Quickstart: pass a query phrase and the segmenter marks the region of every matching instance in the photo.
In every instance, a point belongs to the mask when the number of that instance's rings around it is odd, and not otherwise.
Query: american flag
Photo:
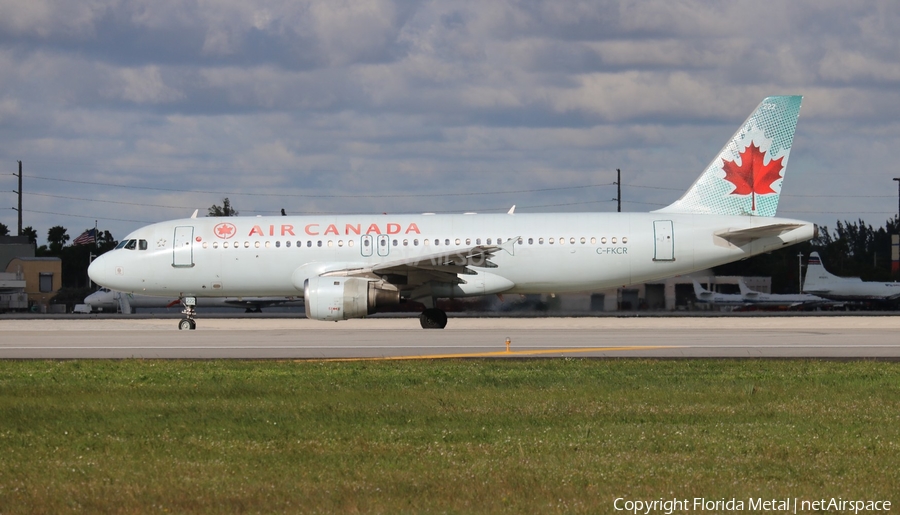
[[[73,241],[73,245],[78,245],[91,244],[95,242],[96,234],[96,229],[91,229],[84,232]]]

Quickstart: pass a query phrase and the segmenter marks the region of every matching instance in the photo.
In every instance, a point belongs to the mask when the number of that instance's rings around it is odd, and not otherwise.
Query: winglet
[[[190,218],[194,219],[198,217],[197,216],[199,211],[199,209],[195,209],[195,210],[191,216]]]
[[[512,205],[512,206],[509,210],[507,214],[511,215],[514,214],[516,206],[517,205]]]

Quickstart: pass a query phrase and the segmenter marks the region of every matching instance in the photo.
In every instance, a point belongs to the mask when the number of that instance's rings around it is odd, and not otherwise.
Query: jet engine
[[[306,279],[304,283],[304,299],[307,318],[325,321],[334,321],[365,317],[376,312],[379,307],[399,304],[400,300],[399,291],[385,284],[360,278],[344,277],[326,277],[319,276]]]

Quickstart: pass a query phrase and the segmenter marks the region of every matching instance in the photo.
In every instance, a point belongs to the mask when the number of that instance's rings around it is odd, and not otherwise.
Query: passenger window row
[[[345,247],[354,247],[356,240],[327,240],[285,241],[277,240],[273,242],[269,241],[218,242],[202,242],[202,248],[239,248],[278,248],[327,247]],[[517,244],[522,245],[545,245],[562,245],[591,244],[596,244],[598,240],[595,236],[590,238],[583,237],[577,238],[573,237],[525,238],[519,237]],[[450,246],[452,241],[448,238],[443,239],[436,238],[421,240],[422,246]],[[391,239],[391,245],[398,248],[401,244],[405,247],[410,246],[419,247],[420,239]],[[617,244],[620,240],[622,244],[627,244],[627,237],[601,237],[599,240],[601,244]],[[493,245],[495,240],[497,245],[503,244],[503,238],[487,239],[475,238],[474,245],[482,245],[483,240],[485,245]],[[381,238],[369,240],[365,240],[361,243],[366,249],[370,245],[376,244],[385,247],[388,240]],[[463,245],[463,239],[457,238],[452,243],[457,246]],[[472,246],[473,241],[470,237],[464,240],[466,246]],[[141,250],[146,250],[146,241],[141,239],[142,245]],[[125,241],[116,248],[122,248]]]

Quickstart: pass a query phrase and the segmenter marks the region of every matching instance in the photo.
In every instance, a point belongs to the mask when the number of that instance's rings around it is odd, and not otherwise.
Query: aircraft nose
[[[89,265],[88,271],[88,275],[93,282],[106,287],[110,287],[114,273],[109,258],[105,255],[100,255]]]

